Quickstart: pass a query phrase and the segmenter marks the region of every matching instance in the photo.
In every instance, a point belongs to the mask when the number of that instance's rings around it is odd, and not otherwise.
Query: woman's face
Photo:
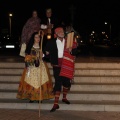
[[[39,43],[40,42],[40,38],[39,34],[36,34],[34,37],[34,39],[35,43]]]
[[[33,11],[32,15],[33,17],[37,17],[37,11]]]

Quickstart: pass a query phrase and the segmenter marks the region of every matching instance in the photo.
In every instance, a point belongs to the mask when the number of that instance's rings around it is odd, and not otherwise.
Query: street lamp
[[[110,41],[111,39],[111,23],[109,27],[110,37]],[[106,25],[109,23],[105,22]]]
[[[9,29],[10,33],[10,38],[11,36],[11,19],[13,15],[12,14],[11,12],[9,15],[9,24],[10,26],[9,27],[10,31]]]

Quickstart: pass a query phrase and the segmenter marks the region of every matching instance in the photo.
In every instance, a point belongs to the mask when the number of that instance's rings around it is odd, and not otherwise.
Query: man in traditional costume
[[[62,90],[62,86],[63,88],[63,95],[62,102],[67,103],[65,104],[70,104],[69,100],[67,100],[67,94],[70,89],[71,85],[71,79],[73,78],[74,74],[74,66],[75,52],[77,48],[77,44],[75,40],[72,41],[72,45],[70,48],[69,44],[71,41],[66,40],[65,37],[64,31],[62,27],[59,27],[55,29],[55,36],[56,38],[48,42],[45,49],[45,54],[50,56],[50,62],[53,67],[53,74],[55,79],[55,83],[53,91],[55,95],[55,98],[53,108],[49,111],[52,112],[56,111],[56,109],[59,109],[59,104],[58,106],[59,98],[60,94]]]

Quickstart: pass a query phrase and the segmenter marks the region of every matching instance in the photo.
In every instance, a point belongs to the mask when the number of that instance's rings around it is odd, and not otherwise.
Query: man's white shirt
[[[58,58],[63,58],[63,54],[65,42],[65,39],[62,40],[64,41],[62,41],[57,38],[56,43],[57,43],[58,53]]]

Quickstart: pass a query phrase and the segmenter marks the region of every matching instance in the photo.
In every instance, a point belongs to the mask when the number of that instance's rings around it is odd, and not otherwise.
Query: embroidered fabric
[[[43,61],[41,61],[40,67],[31,67],[33,66],[29,67],[30,69],[29,70],[29,74],[28,71],[25,77],[25,82],[29,84],[35,88],[38,89],[40,87],[40,83],[42,85],[46,83],[48,80],[49,82],[49,79],[45,65]]]

